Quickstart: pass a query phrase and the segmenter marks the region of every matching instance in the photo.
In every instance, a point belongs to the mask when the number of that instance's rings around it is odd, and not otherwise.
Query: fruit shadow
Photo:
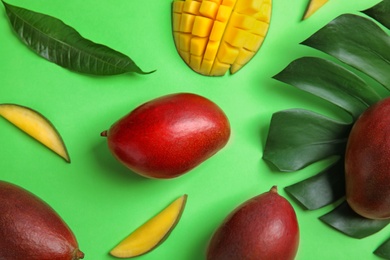
[[[203,239],[201,239],[195,244],[194,244],[192,253],[188,255],[186,259],[191,260],[198,260],[207,255],[207,248],[210,240],[214,232],[215,231],[211,231],[209,232],[208,232],[203,235]]]
[[[126,167],[122,164],[112,155],[107,146],[107,144],[104,140],[97,143],[93,149],[93,153],[98,165],[99,165],[102,170],[101,172],[107,173],[106,175],[111,179],[115,179],[119,181],[131,182],[138,181],[144,181],[148,179],[137,174]]]

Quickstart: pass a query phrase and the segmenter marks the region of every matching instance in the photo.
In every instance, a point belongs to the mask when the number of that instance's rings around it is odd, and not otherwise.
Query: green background
[[[262,47],[254,59],[236,74],[213,78],[202,76],[189,69],[176,52],[171,33],[171,0],[62,1],[56,0],[27,1],[13,0],[8,3],[53,16],[62,20],[92,41],[106,45],[131,57],[145,71],[158,70],[150,75],[127,74],[105,77],[84,75],[72,72],[47,61],[35,54],[18,39],[11,28],[3,7],[0,16],[0,103],[15,103],[33,108],[51,120],[62,136],[68,149],[72,161],[70,165],[4,120],[0,120],[0,178],[26,188],[46,201],[63,217],[75,234],[86,259],[98,260],[115,259],[107,254],[123,238],[182,194],[188,194],[188,201],[181,220],[167,240],[153,251],[137,259],[171,259],[196,260],[203,259],[209,238],[228,213],[245,200],[269,190],[272,185],[278,185],[280,194],[289,199],[296,211],[300,226],[301,238],[297,259],[379,259],[371,252],[388,238],[389,227],[370,237],[360,240],[350,238],[339,233],[319,221],[318,217],[332,209],[334,204],[313,212],[305,211],[283,191],[284,187],[311,176],[328,165],[329,159],[292,173],[278,173],[261,159],[272,112],[290,108],[306,108],[337,118],[345,116],[324,101],[271,78],[296,58],[309,55],[322,56],[320,52],[298,44],[341,13],[357,13],[379,2],[378,0],[331,0],[308,20],[300,21],[309,0],[274,0],[270,30]],[[184,176],[170,180],[151,180],[140,177],[119,164],[111,155],[100,133],[121,117],[142,103],[157,97],[175,92],[190,92],[202,95],[216,102],[226,113],[231,123],[232,135],[228,145],[214,156]]]

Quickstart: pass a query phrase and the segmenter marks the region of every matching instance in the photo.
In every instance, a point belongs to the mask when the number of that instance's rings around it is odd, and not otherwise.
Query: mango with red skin
[[[294,259],[297,253],[299,245],[299,230],[298,221],[294,210],[290,203],[283,197],[278,194],[276,185],[271,190],[250,199],[239,206],[226,218],[214,234],[208,246],[207,253],[207,260],[235,260],[239,259],[252,260],[290,260]]]
[[[45,202],[30,192],[16,185],[0,180],[0,259],[5,260],[25,259],[32,260],[76,260],[81,259],[85,256],[79,249],[75,236],[68,226],[54,210]]]
[[[230,136],[230,124],[227,117],[220,107],[210,100],[197,94],[187,93],[176,93],[157,98],[143,104],[138,107],[112,125],[108,131],[104,131],[100,134],[107,137],[108,146],[114,157],[134,172],[142,176],[150,178],[163,179],[175,178],[191,170],[212,156],[226,145]]]
[[[390,98],[385,98],[364,111],[354,124],[352,128],[348,139],[345,158],[346,197],[349,204],[354,211],[364,217],[372,219],[386,219],[390,218]]]

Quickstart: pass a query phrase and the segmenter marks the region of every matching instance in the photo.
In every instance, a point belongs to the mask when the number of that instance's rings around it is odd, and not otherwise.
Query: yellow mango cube
[[[210,35],[209,39],[212,41],[218,41],[223,38],[222,37],[224,33],[226,25],[227,24],[222,22],[216,21],[215,21],[211,32]]]
[[[201,3],[196,1],[188,0],[186,0],[184,3],[183,8],[183,12],[186,13],[192,14],[196,15],[199,14],[199,11]]]
[[[172,4],[172,9],[173,13],[182,13],[183,11],[183,7],[185,2],[183,1],[174,1]]]
[[[205,1],[207,0],[203,1],[202,2],[199,11],[200,14],[206,17],[214,19],[215,18],[218,11],[219,6],[220,5],[216,3],[211,1]]]
[[[228,6],[221,5],[219,8],[216,18],[216,20],[227,23],[226,22],[230,19],[229,18],[232,12],[232,7]]]
[[[217,59],[214,62],[213,66],[210,73],[212,76],[223,75],[229,70],[230,66],[230,64],[228,64],[221,62]]]
[[[232,7],[235,6],[236,2],[236,0],[223,0],[221,5],[228,6]]]
[[[204,60],[214,60],[217,54],[219,46],[220,43],[218,42],[209,41],[206,48],[204,55]]]
[[[255,24],[256,20],[257,19],[252,16],[251,16],[234,12],[231,17],[231,22],[233,26],[242,29],[247,30],[251,30]]]
[[[236,12],[249,15],[253,15],[259,12],[261,9],[263,5],[263,1],[259,0],[238,0],[235,8]]]
[[[180,34],[180,39],[179,37],[180,45],[180,50],[187,52],[191,51],[190,50],[192,35],[190,34]]]
[[[190,58],[190,65],[195,71],[199,71],[201,66],[202,57],[201,56],[191,55]]]
[[[203,56],[205,50],[207,45],[208,39],[209,38],[203,37],[193,37],[191,40],[190,53],[197,56]]]
[[[189,33],[191,32],[193,27],[196,16],[195,15],[183,13],[181,16],[180,27],[180,32]]]
[[[196,16],[195,20],[194,21],[192,32],[193,35],[201,37],[205,37],[209,36],[210,33],[214,22],[213,20],[205,17],[200,16]]]

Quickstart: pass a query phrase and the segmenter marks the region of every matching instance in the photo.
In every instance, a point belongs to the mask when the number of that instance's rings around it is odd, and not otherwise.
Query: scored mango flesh
[[[186,63],[195,71],[201,74],[211,76],[223,76],[230,68],[230,73],[233,74],[243,67],[257,53],[265,38],[270,24],[271,14],[272,0],[174,0],[172,8],[172,25],[174,41],[179,54]]]

